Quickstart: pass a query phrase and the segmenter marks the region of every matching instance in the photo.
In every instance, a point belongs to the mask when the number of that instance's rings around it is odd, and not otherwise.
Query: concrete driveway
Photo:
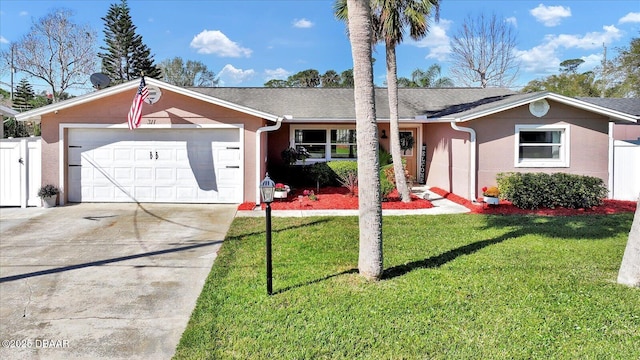
[[[219,249],[236,212],[236,205],[132,204],[79,204],[49,209],[35,208],[0,208],[0,322],[0,359],[167,359],[172,357]]]

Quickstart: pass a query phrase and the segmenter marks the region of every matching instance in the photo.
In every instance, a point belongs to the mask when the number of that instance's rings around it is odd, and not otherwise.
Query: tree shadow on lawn
[[[301,218],[301,222],[299,224],[279,227],[278,225],[272,225],[272,234],[306,227],[325,223],[329,221],[329,218]],[[219,276],[224,279],[228,274],[232,267],[231,264],[235,263],[237,246],[228,246],[224,248],[227,252],[224,257],[226,266],[218,266]],[[266,236],[266,232],[265,223],[261,223],[262,229],[254,231],[250,229],[245,232],[229,235],[224,239],[224,243],[232,243],[237,242],[249,237],[260,235]],[[216,262],[217,264],[221,263],[222,259],[219,258]]]
[[[461,256],[470,255],[487,247],[507,240],[529,235],[537,235],[551,238],[571,240],[598,240],[613,237],[623,233],[628,233],[631,226],[632,216],[622,215],[607,215],[603,216],[555,217],[525,216],[486,216],[487,224],[480,230],[492,228],[511,228],[514,229],[496,238],[481,240],[455,248],[438,255],[385,269],[382,277],[383,281],[401,276],[418,269],[437,268]]]

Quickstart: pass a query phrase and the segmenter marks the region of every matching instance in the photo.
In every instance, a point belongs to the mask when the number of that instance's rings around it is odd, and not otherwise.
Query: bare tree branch
[[[29,32],[19,41],[15,45],[14,62],[16,69],[46,82],[51,87],[53,101],[57,101],[60,95],[69,88],[78,85],[85,85],[96,66],[95,44],[97,35],[88,25],[80,26],[69,21],[73,13],[66,9],[56,9],[34,23]]]
[[[467,17],[461,28],[451,41],[453,67],[451,67],[452,76],[459,82],[469,87],[478,82],[482,88],[489,86],[498,86],[507,87],[511,85],[517,77],[519,65],[514,53],[516,45],[516,35],[510,24],[494,15],[487,19],[483,13],[476,18]]]

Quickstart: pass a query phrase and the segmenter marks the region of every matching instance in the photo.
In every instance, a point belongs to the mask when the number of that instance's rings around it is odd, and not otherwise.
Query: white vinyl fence
[[[39,137],[33,137],[31,138],[5,139],[0,140],[0,206],[18,206],[22,207],[33,206],[41,206],[41,200],[36,196],[41,184],[41,141]]]
[[[640,193],[640,141],[633,142],[616,140],[614,143],[614,156],[613,175],[612,198],[618,200],[628,200],[637,201]]]

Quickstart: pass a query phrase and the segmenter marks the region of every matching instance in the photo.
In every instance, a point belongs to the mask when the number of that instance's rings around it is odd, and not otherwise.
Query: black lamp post
[[[275,184],[269,177],[268,173],[267,173],[264,180],[261,182],[260,189],[262,200],[266,205],[266,271],[267,291],[268,295],[272,295],[272,262],[271,229],[271,208],[270,204],[272,203],[274,198]]]

